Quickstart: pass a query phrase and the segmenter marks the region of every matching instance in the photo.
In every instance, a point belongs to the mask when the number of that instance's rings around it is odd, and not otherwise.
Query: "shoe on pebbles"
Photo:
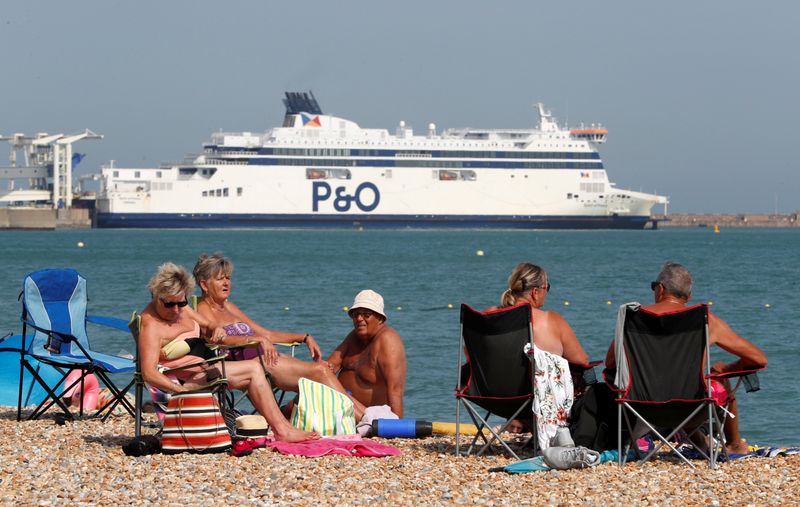
[[[545,463],[552,468],[560,470],[575,468],[585,468],[597,465],[600,461],[600,453],[585,447],[551,447],[543,451],[543,458]]]

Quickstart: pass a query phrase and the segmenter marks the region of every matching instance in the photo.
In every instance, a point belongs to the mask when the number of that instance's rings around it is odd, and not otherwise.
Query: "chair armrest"
[[[574,391],[574,395],[576,398],[582,395],[589,386],[598,382],[594,369],[598,365],[603,363],[603,361],[591,361],[587,364],[569,363],[569,367],[572,378]]]
[[[293,342],[279,342],[274,344],[274,345],[279,346],[293,348],[298,346],[304,343],[304,342],[295,341]]]
[[[229,380],[225,377],[219,377],[195,388],[185,392],[192,393],[210,390],[215,387],[222,385],[227,385]]]
[[[166,375],[170,373],[184,370],[197,367],[197,366],[212,365],[225,359],[224,356],[217,356],[210,359],[189,364],[172,368],[166,368],[160,369],[161,373]]]
[[[128,332],[129,330],[129,321],[112,317],[86,315],[86,321],[96,324],[117,329],[121,331]]]
[[[735,392],[738,388],[740,384],[744,384],[746,393],[756,392],[760,390],[760,384],[757,373],[765,368],[761,367],[751,369],[731,372],[719,373],[712,373],[706,377],[713,380],[717,380],[737,378],[736,386],[731,391]]]
[[[760,367],[756,368],[742,370],[722,373],[712,373],[707,376],[707,378],[716,379],[724,379],[729,378],[742,377],[747,376],[753,374],[757,374],[757,372],[766,368]]]

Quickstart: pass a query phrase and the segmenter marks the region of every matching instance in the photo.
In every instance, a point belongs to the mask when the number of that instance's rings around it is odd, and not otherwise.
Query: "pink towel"
[[[335,454],[362,457],[380,457],[394,455],[400,455],[400,450],[392,446],[368,440],[323,438],[318,440],[312,440],[295,443],[272,441],[268,441],[266,445],[283,454],[292,455],[299,455],[309,457],[317,457]]]

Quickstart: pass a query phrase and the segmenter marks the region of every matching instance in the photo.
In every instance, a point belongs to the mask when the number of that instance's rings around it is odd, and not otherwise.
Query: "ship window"
[[[207,197],[208,195],[208,191],[203,191],[202,194],[203,197]]]
[[[135,171],[134,174],[134,178],[140,178],[141,176],[141,175],[140,171]]]
[[[567,199],[571,199],[573,198],[573,194],[571,193],[567,193]]]
[[[227,187],[223,189],[223,195],[224,197],[228,197],[229,195],[229,190]]]
[[[156,176],[157,178],[161,178],[162,176],[162,172],[160,171],[156,171]]]
[[[390,169],[386,169],[384,173],[385,178],[387,179],[391,179],[392,177],[392,170]]]
[[[241,187],[237,187],[237,196],[242,196],[243,194],[243,188]]]
[[[219,197],[221,196],[221,189],[216,189],[216,196]]]

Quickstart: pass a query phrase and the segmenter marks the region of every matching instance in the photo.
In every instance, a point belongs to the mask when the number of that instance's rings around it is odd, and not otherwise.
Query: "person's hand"
[[[306,339],[305,337],[307,347],[312,358],[312,360],[317,361],[322,358],[322,354],[321,350],[319,346],[315,340],[311,335],[306,335]]]
[[[278,361],[278,353],[273,343],[272,343],[267,339],[262,337],[258,337],[257,340],[259,342],[265,364],[268,367],[276,365]]]
[[[722,361],[717,361],[711,368],[711,372],[714,373],[724,373],[726,370],[726,366],[728,365]]]
[[[211,334],[210,342],[214,344],[221,344],[226,337],[226,333],[223,327],[215,327]]]

